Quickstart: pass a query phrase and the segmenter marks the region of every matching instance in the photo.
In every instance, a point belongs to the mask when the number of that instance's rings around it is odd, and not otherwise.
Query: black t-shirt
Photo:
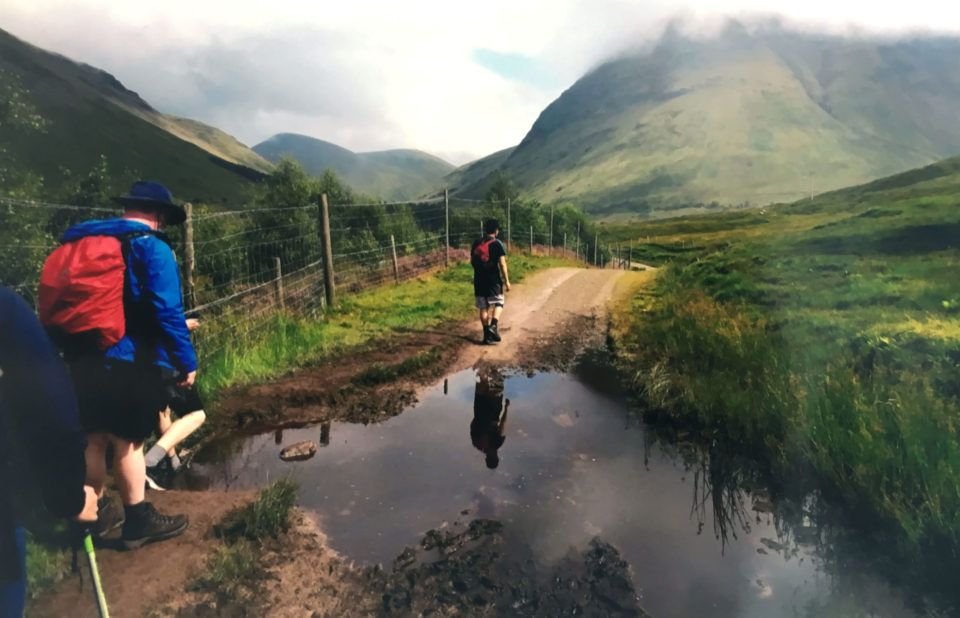
[[[503,394],[502,389],[498,392],[490,391],[478,387],[475,393],[474,406],[474,417],[470,426],[470,434],[473,445],[478,449],[485,452],[491,449],[495,451],[503,445],[505,437],[500,434],[500,421],[503,408]]]
[[[471,261],[474,271],[474,282],[475,296],[489,297],[498,296],[503,293],[503,287],[499,266],[500,258],[506,255],[506,250],[503,244],[493,236],[487,236],[474,242],[471,248]]]

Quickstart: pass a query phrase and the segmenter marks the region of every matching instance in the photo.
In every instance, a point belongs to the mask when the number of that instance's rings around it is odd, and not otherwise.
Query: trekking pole
[[[83,547],[88,559],[95,594],[100,617],[103,618],[109,618],[109,612],[105,596],[103,590],[94,550],[93,541],[89,530],[84,530]]]

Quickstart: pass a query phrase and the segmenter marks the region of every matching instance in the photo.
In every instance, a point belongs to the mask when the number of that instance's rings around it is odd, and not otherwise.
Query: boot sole
[[[123,539],[123,545],[126,550],[135,550],[147,544],[171,539],[184,533],[189,528],[189,520],[179,528],[154,536],[137,539]]]
[[[145,478],[146,483],[147,487],[151,490],[158,491],[165,491],[167,490],[158,483],[148,474]]]
[[[102,538],[116,530],[122,527],[126,520],[119,520],[119,521],[108,527],[102,530],[93,532],[92,535],[95,538]]]

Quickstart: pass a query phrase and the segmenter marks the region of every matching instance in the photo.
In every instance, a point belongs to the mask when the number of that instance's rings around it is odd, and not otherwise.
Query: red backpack
[[[473,255],[475,262],[478,262],[484,266],[488,266],[490,261],[490,247],[496,240],[496,238],[492,238],[482,242],[473,249]]]
[[[126,328],[124,305],[126,258],[129,252],[130,238],[150,233],[140,231],[116,236],[87,236],[65,243],[52,252],[45,262],[40,279],[38,298],[39,320],[57,340],[63,335],[90,335],[100,350],[107,350],[123,338]]]

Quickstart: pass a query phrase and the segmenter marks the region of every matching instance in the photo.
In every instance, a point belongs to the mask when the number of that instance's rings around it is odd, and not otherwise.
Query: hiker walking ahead
[[[24,497],[32,487],[40,490],[50,511],[62,517],[70,517],[82,522],[93,522],[96,518],[96,495],[92,488],[84,486],[84,450],[86,443],[80,425],[75,397],[65,367],[29,306],[11,290],[0,286],[0,488],[0,617],[20,618],[23,614],[26,586],[24,521]]]
[[[483,344],[502,341],[498,329],[499,321],[504,305],[504,291],[510,290],[505,247],[496,237],[499,232],[499,222],[492,218],[484,223],[485,237],[474,242],[471,248],[471,261],[474,271],[474,282],[475,300],[483,330]]]
[[[81,421],[89,442],[86,450],[87,480],[101,499],[97,528],[101,535],[122,525],[122,541],[128,549],[177,536],[189,527],[186,515],[164,516],[144,500],[145,474],[143,443],[156,427],[159,413],[168,403],[160,368],[174,368],[183,375],[181,386],[193,386],[197,366],[184,315],[176,259],[161,228],[185,221],[185,209],[174,204],[170,191],[156,182],[136,182],[127,196],[114,199],[124,207],[123,218],[83,222],[67,230],[62,245],[47,259],[40,283],[40,317],[55,340],[63,346],[77,395]],[[108,444],[114,448],[114,473],[123,504],[122,511],[103,495]]]

